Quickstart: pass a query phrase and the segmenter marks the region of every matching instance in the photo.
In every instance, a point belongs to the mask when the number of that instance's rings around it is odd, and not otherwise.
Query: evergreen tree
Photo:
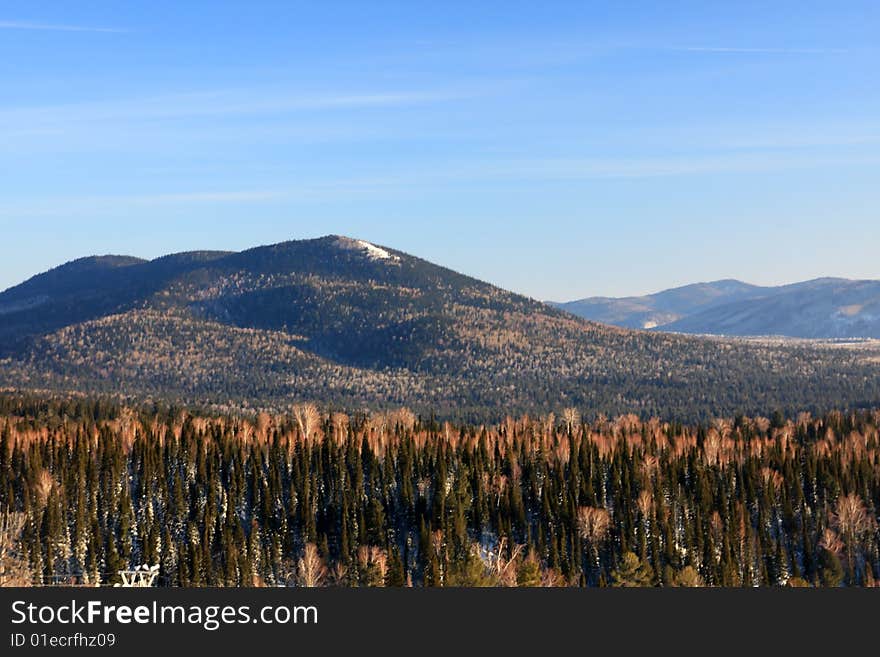
[[[649,587],[654,586],[654,579],[652,570],[640,561],[637,555],[631,552],[625,552],[621,557],[619,565],[612,573],[612,586],[617,587]]]

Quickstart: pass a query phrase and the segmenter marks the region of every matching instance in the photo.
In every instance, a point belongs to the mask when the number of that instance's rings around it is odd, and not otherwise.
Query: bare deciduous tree
[[[517,586],[517,568],[519,557],[525,546],[517,545],[511,550],[510,557],[506,556],[508,540],[503,535],[492,549],[480,550],[479,555],[484,564],[501,586]]]
[[[304,439],[309,439],[317,428],[320,422],[320,413],[316,405],[312,403],[295,404],[292,408],[292,412],[301,433]]]
[[[357,555],[360,578],[361,584],[370,587],[379,587],[384,586],[388,568],[388,559],[386,551],[376,546],[366,546],[364,545],[359,547]]]
[[[331,417],[331,420],[336,440],[341,442],[345,439],[349,428],[350,422],[349,416],[347,414],[339,412],[334,412]]]
[[[55,481],[50,472],[44,469],[39,472],[37,476],[35,486],[37,498],[41,505],[45,505],[55,485]]]
[[[556,425],[556,418],[554,412],[549,412],[549,413],[541,417],[541,423],[543,432],[546,436],[552,433]]]
[[[637,506],[646,522],[650,517],[653,506],[653,496],[649,490],[642,490],[639,494],[637,500]]]
[[[297,582],[300,586],[307,587],[317,587],[322,585],[327,574],[327,569],[314,543],[308,543],[305,547],[303,557],[299,560],[297,568]]]
[[[610,523],[610,513],[605,509],[585,506],[579,508],[577,515],[578,528],[581,538],[591,543],[598,543],[603,539],[608,530]]]
[[[393,426],[398,426],[405,430],[412,431],[416,423],[417,417],[408,407],[403,407],[389,413],[389,423]]]
[[[0,517],[0,586],[30,586],[31,580],[28,565],[20,552],[20,542],[25,523],[25,515],[21,513],[4,512]]]
[[[874,528],[874,520],[869,514],[863,501],[856,493],[839,496],[831,517],[832,525],[838,529],[843,538],[846,548],[847,563],[850,579],[854,578],[855,554],[860,547],[862,536]]]
[[[722,445],[722,437],[716,429],[713,428],[708,431],[705,439],[703,445],[704,456],[707,464],[711,466],[718,464],[721,453]]]
[[[832,553],[838,556],[843,553],[844,545],[834,530],[830,528],[826,528],[824,531],[819,543],[819,547]]]
[[[610,526],[610,515],[607,509],[583,506],[578,508],[577,515],[577,523],[579,535],[589,545],[592,566],[598,570],[600,566],[599,557],[599,545],[608,533]]]
[[[563,419],[569,432],[573,432],[574,428],[580,425],[581,419],[579,411],[573,407],[568,407],[563,410]]]
[[[774,495],[779,493],[783,489],[784,483],[784,478],[778,471],[768,467],[761,468],[761,476],[764,483]]]

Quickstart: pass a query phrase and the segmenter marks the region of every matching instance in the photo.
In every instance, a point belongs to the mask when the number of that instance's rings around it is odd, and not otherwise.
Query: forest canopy
[[[455,425],[422,418],[405,409],[352,416],[298,403],[285,414],[211,415],[181,408],[133,407],[85,399],[56,401],[7,395],[0,398],[0,581],[5,584],[114,583],[120,570],[159,563],[161,586],[335,585],[342,586],[682,586],[873,585],[880,575],[877,511],[880,500],[880,411],[726,419],[688,426],[628,415],[585,422],[573,407],[534,417],[510,417],[495,425]]]

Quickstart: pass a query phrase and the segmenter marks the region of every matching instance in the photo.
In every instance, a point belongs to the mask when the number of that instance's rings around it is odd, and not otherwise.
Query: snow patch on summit
[[[381,248],[366,241],[353,239],[345,237],[339,237],[336,244],[341,248],[349,250],[361,251],[365,255],[372,260],[387,260],[390,262],[399,262],[400,258]]]

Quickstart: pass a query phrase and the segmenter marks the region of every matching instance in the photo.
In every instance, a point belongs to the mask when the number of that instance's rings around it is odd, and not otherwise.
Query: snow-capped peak
[[[338,237],[337,242],[338,246],[345,249],[361,251],[369,258],[373,260],[387,260],[391,262],[397,262],[401,259],[384,249],[368,242],[363,240],[358,240],[345,237]]]

